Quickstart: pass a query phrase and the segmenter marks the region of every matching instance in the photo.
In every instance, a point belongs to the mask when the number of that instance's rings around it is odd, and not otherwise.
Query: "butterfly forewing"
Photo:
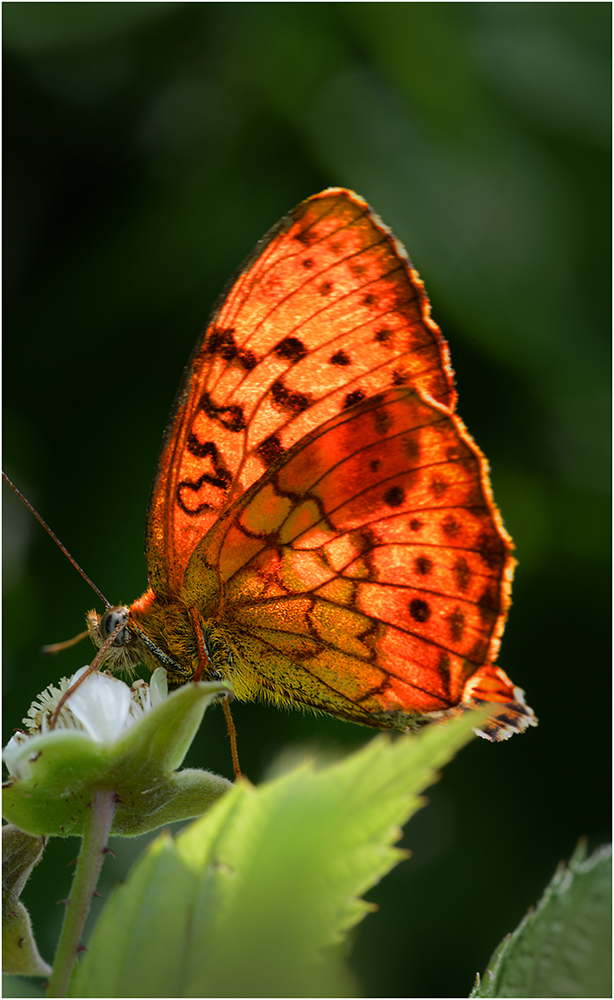
[[[246,491],[277,460],[303,436],[349,406],[393,386],[410,385],[453,409],[455,396],[446,345],[435,323],[421,282],[401,246],[359,196],[336,188],[304,201],[265,238],[242,269],[222,306],[217,310],[186,371],[159,463],[148,516],[147,552],[151,581],[157,593],[178,593],[191,552],[228,503]]]

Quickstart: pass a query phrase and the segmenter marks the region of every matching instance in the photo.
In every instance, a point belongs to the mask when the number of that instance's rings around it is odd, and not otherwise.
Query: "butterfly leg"
[[[195,638],[198,652],[198,664],[192,679],[196,682],[200,681],[206,668],[208,673],[208,666],[210,661],[204,639],[202,626],[198,612],[196,608],[189,608],[189,614],[193,629],[193,633]]]
[[[189,612],[198,653],[198,664],[192,679],[199,682],[205,674],[206,679],[217,680],[226,679],[233,665],[234,658],[233,653],[225,637],[221,634],[217,624],[213,621],[202,622],[197,608],[190,608]]]
[[[232,661],[232,654],[227,645],[217,634],[214,623],[202,624],[197,608],[190,608],[189,612],[198,651],[198,665],[193,677],[194,682],[200,681],[205,670],[211,679],[223,679],[225,670],[218,669],[218,665],[222,667],[230,665]],[[238,754],[236,729],[231,714],[229,698],[224,698],[222,704],[231,745],[231,752],[235,780],[241,777],[241,772]]]

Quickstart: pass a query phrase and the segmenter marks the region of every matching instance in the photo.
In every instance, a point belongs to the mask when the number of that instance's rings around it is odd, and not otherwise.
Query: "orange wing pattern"
[[[151,588],[128,608],[110,609],[111,620],[128,623],[105,656],[165,665],[175,686],[200,675],[229,678],[239,699],[262,696],[276,703],[320,710],[372,726],[408,729],[483,703],[498,703],[481,733],[498,740],[537,723],[521,692],[494,663],[507,612],[514,564],[510,542],[492,499],[486,461],[455,412],[456,399],[446,344],[432,319],[426,294],[402,247],[359,196],[340,189],[331,189],[304,202],[267,235],[240,272],[191,357],[165,437],[150,501],[146,546]],[[98,646],[114,625],[91,614],[87,622]]]
[[[331,189],[302,203],[268,234],[242,268],[226,299],[217,309],[186,370],[162,450],[150,502],[146,549],[151,582],[157,594],[179,593],[190,553],[226,507],[262,476],[269,466],[306,434],[347,407],[393,386],[410,385],[453,409],[455,396],[447,346],[431,316],[423,285],[399,243],[359,196],[341,189]]]
[[[445,409],[408,390],[391,390],[350,408],[306,437],[234,506],[228,517],[209,532],[188,567],[185,586],[190,592],[201,578],[203,561],[217,567],[228,638],[238,665],[232,676],[237,696],[251,699],[260,693],[282,703],[306,705],[375,726],[411,726],[413,715],[446,711],[461,701],[467,679],[496,656],[507,609],[513,566],[509,542],[491,498],[484,459],[459,419]]]

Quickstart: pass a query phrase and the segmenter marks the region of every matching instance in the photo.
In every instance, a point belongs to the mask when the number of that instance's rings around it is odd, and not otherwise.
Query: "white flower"
[[[83,667],[69,679],[62,678],[58,687],[50,685],[35,699],[23,721],[29,732],[16,732],[3,751],[3,757],[10,774],[15,777],[26,778],[30,772],[29,763],[37,755],[37,743],[55,733],[66,737],[69,732],[107,746],[114,744],[132,725],[163,702],[167,695],[166,671],[159,667],[152,676],[150,685],[139,679],[131,687],[107,673],[94,672],[87,674],[88,668]],[[50,726],[61,698],[84,675],[88,674],[64,703],[52,730]]]
[[[82,836],[87,827],[93,791],[113,791],[115,806],[112,835],[135,836],[173,822],[203,814],[232,784],[224,778],[199,769],[179,769],[203,719],[206,708],[216,699],[232,695],[226,682],[190,682],[167,696],[166,672],[160,667],[152,675],[150,685],[138,680],[131,687],[105,673],[91,673],[85,667],[72,677],[46,689],[34,702],[25,721],[27,731],[17,732],[3,752],[10,776],[3,789],[3,815],[6,820],[32,836]],[[59,703],[73,685],[77,685],[58,712]]]

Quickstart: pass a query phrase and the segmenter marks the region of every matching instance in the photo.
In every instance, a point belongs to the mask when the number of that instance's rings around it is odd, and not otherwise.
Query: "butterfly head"
[[[109,606],[101,616],[94,610],[87,613],[86,620],[88,631],[94,645],[100,652],[100,669],[107,668],[114,672],[126,672],[131,677],[140,663],[152,671],[161,666],[167,671],[169,687],[174,688],[193,678],[194,666],[181,666],[181,659],[189,661],[189,657],[175,657],[152,638],[152,623],[141,623],[137,618],[138,609],[145,605],[151,610],[152,604],[156,613],[164,614],[155,602],[152,592],[148,591],[146,595],[131,606]],[[180,642],[179,649],[183,648]]]
[[[129,625],[129,609],[127,606],[108,607],[101,616],[94,610],[87,612],[86,621],[90,637],[96,649],[101,649],[112,637],[116,633],[105,652],[103,659],[103,665],[115,672],[127,672],[130,676],[134,673],[136,666],[142,659],[138,638],[135,632]]]

